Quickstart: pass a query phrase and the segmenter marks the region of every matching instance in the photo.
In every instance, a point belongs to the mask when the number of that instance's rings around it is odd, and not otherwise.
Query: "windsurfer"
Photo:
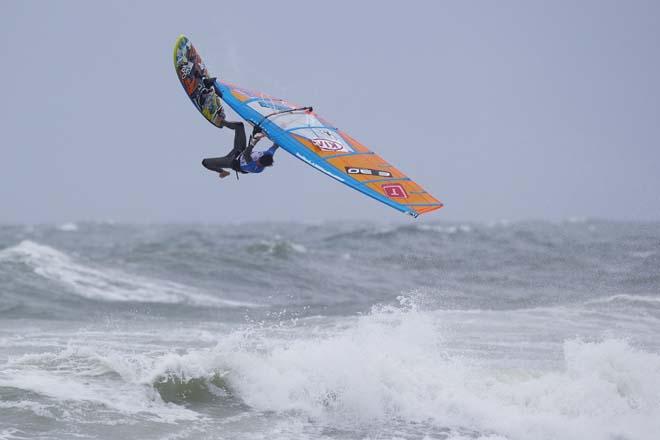
[[[227,177],[230,173],[225,169],[232,169],[239,173],[261,173],[264,169],[273,165],[273,156],[278,147],[275,143],[268,150],[253,152],[253,148],[265,135],[258,129],[254,131],[250,138],[249,142],[246,142],[246,136],[243,122],[238,122],[224,121],[223,125],[228,128],[234,130],[234,147],[226,156],[215,158],[207,158],[202,161],[202,165],[206,168],[219,173],[220,178]]]

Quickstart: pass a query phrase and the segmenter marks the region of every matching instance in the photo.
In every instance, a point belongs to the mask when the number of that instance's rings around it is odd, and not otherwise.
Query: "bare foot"
[[[230,173],[224,170],[219,173],[219,178],[224,178],[230,175]]]

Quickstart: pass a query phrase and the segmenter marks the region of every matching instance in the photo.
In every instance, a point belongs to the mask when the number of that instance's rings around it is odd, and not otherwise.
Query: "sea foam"
[[[154,420],[172,421],[198,417],[184,405],[210,399],[237,399],[256,411],[280,414],[298,414],[318,425],[340,430],[376,432],[384,427],[388,433],[398,426],[417,426],[424,431],[446,432],[449,438],[518,439],[655,439],[660,429],[660,355],[637,348],[624,340],[604,339],[598,341],[568,340],[562,344],[560,366],[546,370],[502,367],[482,359],[456,355],[446,349],[440,313],[418,310],[414,303],[404,300],[402,307],[379,306],[363,316],[328,321],[302,320],[293,322],[252,324],[217,335],[217,342],[204,348],[127,351],[119,345],[93,343],[86,337],[57,352],[24,355],[11,359],[0,378],[0,385],[24,389],[61,401],[93,403],[124,413],[139,414]]]
[[[459,428],[468,426],[510,438],[563,439],[606,439],[615,438],[654,439],[660,428],[660,355],[636,349],[621,340],[604,340],[597,342],[570,340],[563,345],[563,366],[553,371],[543,372],[493,368],[465,357],[449,356],[443,347],[441,332],[432,313],[378,308],[348,326],[329,333],[294,339],[265,337],[253,348],[247,348],[228,338],[219,343],[211,357],[220,363],[214,365],[228,370],[225,380],[246,403],[255,408],[268,411],[300,411],[335,424],[378,424],[393,420]]]
[[[561,367],[546,371],[518,368],[514,370],[493,366],[481,359],[447,354],[437,316],[432,312],[423,312],[407,307],[375,307],[370,314],[322,328],[247,328],[221,337],[215,347],[179,353],[170,353],[146,362],[131,362],[115,366],[127,380],[157,386],[164,381],[171,387],[191,382],[190,390],[200,386],[199,378],[211,385],[219,376],[229,392],[256,410],[283,413],[299,413],[338,429],[400,423],[453,429],[459,439],[467,426],[484,434],[484,438],[585,439],[653,439],[660,428],[660,355],[635,348],[625,341],[613,339],[594,341],[570,340],[563,343]]]

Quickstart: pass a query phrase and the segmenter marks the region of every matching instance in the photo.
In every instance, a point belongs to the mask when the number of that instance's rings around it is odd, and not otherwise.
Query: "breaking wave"
[[[19,262],[28,266],[35,274],[64,286],[71,292],[79,296],[92,300],[111,302],[132,302],[178,304],[188,304],[198,306],[212,306],[216,307],[229,306],[239,307],[254,306],[254,304],[218,298],[178,283],[135,275],[117,270],[105,268],[97,268],[79,262],[54,248],[31,241],[25,240],[15,246],[0,251],[0,262]]]
[[[192,410],[177,411],[173,404],[185,407],[198,402],[239,403],[263,412],[300,413],[335,428],[400,423],[449,428],[460,433],[471,427],[500,438],[569,439],[653,439],[660,428],[660,355],[635,348],[625,341],[613,339],[597,341],[569,340],[564,343],[561,364],[546,371],[500,368],[470,357],[450,355],[445,348],[441,328],[433,312],[421,312],[408,303],[401,307],[375,307],[370,314],[324,326],[299,323],[289,328],[254,326],[220,336],[214,347],[158,355],[121,353],[101,348],[97,351],[70,347],[56,354],[24,356],[11,362],[12,380],[0,378],[0,385],[23,388],[65,400],[86,400],[130,412],[146,411],[171,420],[196,416]],[[75,375],[62,377],[61,370],[74,369]]]
[[[335,423],[348,420],[365,424],[399,420],[453,427],[478,426],[481,432],[495,432],[513,438],[556,439],[582,439],[582,432],[591,432],[590,438],[622,438],[651,439],[660,427],[660,356],[633,348],[626,341],[612,340],[593,342],[574,340],[564,342],[562,367],[545,373],[532,373],[491,368],[469,358],[449,356],[444,348],[440,329],[432,313],[382,307],[343,329],[306,338],[261,341],[255,345],[269,349],[239,349],[229,340],[218,343],[214,356],[227,371],[226,382],[244,402],[257,409],[271,411],[302,411],[310,416],[328,419]]]
[[[193,377],[179,376],[173,373],[168,373],[159,377],[154,380],[153,385],[158,392],[163,401],[181,404],[196,402],[211,402],[227,398],[231,396],[231,392],[224,378],[226,373],[216,372],[209,377]]]

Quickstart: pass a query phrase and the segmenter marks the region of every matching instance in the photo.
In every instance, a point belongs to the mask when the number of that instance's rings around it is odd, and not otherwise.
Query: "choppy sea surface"
[[[0,226],[0,439],[491,439],[560,439],[657,440],[660,432],[660,224],[574,220],[561,222],[435,223],[419,222],[391,225],[355,223],[266,223],[219,225],[133,225],[94,223],[30,226]]]

